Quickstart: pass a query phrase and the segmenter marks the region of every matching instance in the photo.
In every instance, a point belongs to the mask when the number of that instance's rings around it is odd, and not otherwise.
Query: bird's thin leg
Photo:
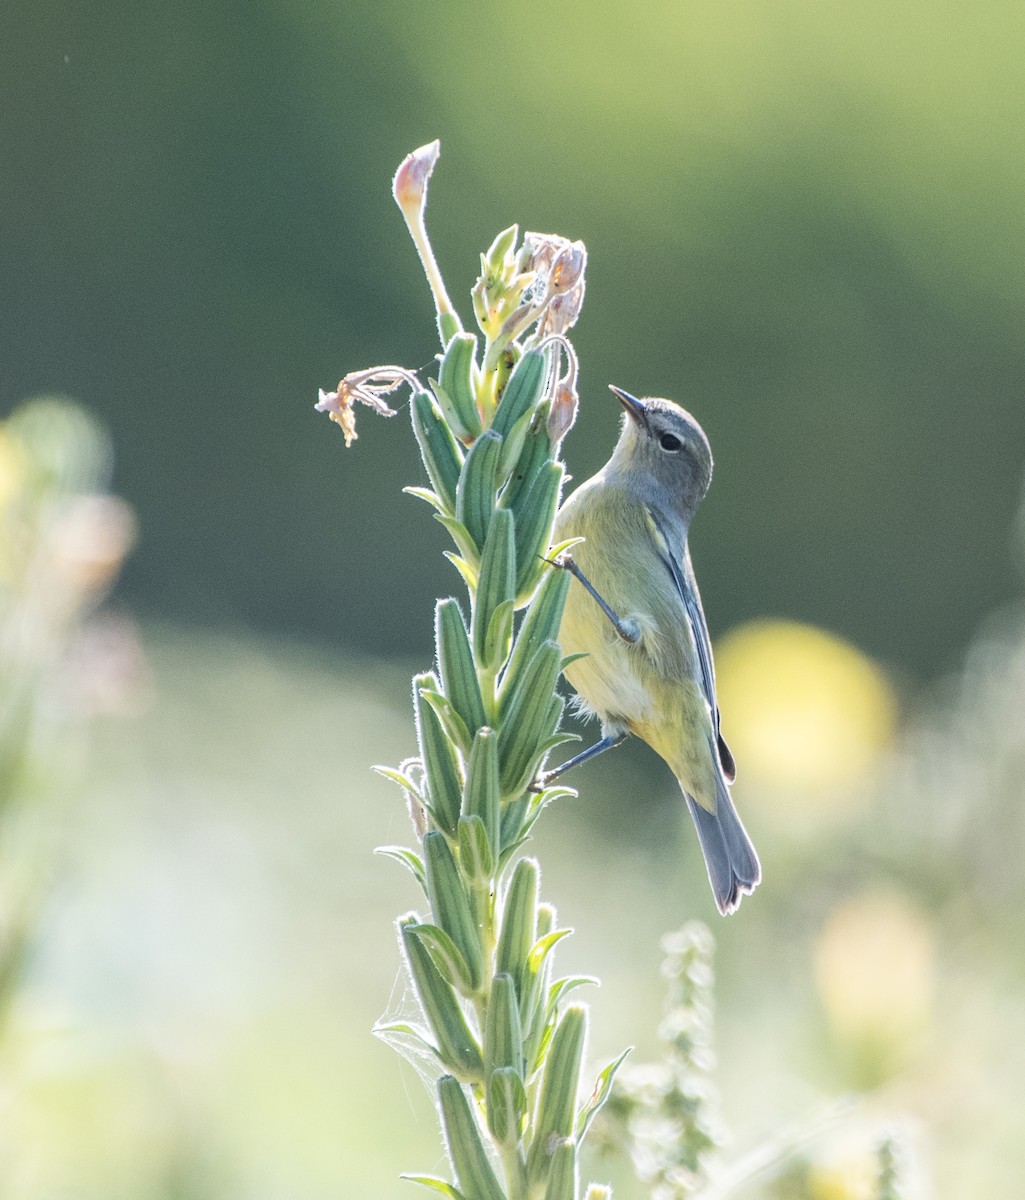
[[[554,561],[554,565],[570,572],[581,584],[596,602],[608,618],[619,635],[630,644],[636,644],[640,639],[640,629],[635,620],[622,618],[613,610],[582,571],[571,556],[567,552]]]
[[[539,791],[546,787],[557,778],[569,770],[597,756],[607,750],[619,745],[627,736],[627,732],[620,732],[607,735],[590,747],[584,750],[552,770],[544,772],[530,790]]]

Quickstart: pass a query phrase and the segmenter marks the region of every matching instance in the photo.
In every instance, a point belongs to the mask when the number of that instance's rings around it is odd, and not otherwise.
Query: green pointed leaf
[[[572,931],[552,929],[555,919],[554,909],[547,905],[538,905],[537,938],[529,952],[520,992],[520,1010],[522,1026],[527,1032],[525,1039],[526,1047],[525,1052],[529,1060],[536,1052],[537,1041],[546,1020],[556,1015],[547,1011],[546,1000],[550,975],[550,954],[555,945]]]
[[[480,938],[472,913],[470,903],[457,866],[445,838],[441,833],[431,832],[426,835],[423,842],[428,895],[435,920],[454,942],[466,964],[468,975],[466,994],[477,993],[483,981],[483,966]]]
[[[449,533],[453,539],[460,555],[474,572],[474,588],[476,584],[476,575],[480,560],[479,552],[469,532],[463,524],[453,516],[448,516],[441,513],[435,513],[434,517]]]
[[[530,804],[528,795],[524,794],[503,805],[501,812],[501,826],[500,830],[502,851],[501,858],[505,860],[512,844],[521,841],[524,835],[524,823]]]
[[[464,721],[446,695],[425,688],[420,691],[421,698],[428,702],[438,718],[447,737],[464,754],[468,754],[472,743],[472,737]]]
[[[444,502],[435,492],[427,488],[410,486],[402,487],[402,492],[423,500],[440,513],[446,514],[448,511]]]
[[[630,1053],[632,1048],[627,1048],[620,1056],[608,1064],[599,1074],[592,1094],[582,1107],[577,1117],[576,1136],[578,1144],[582,1142],[594,1118],[610,1095],[616,1074],[622,1064]]]
[[[451,1200],[466,1200],[462,1193],[449,1183],[434,1176],[407,1174],[401,1174],[400,1179],[414,1183],[447,1197]]]
[[[512,634],[514,619],[514,604],[511,599],[499,604],[492,615],[486,635],[482,665],[493,673],[497,673],[508,659],[512,643]]]
[[[495,1175],[483,1143],[480,1132],[462,1087],[453,1076],[444,1076],[438,1083],[438,1094],[445,1140],[460,1191],[476,1200],[505,1200],[504,1193]]]
[[[516,464],[502,492],[502,504],[511,508],[518,505],[522,494],[529,488],[537,473],[548,463],[552,461],[552,446],[547,431],[547,414],[541,410],[548,407],[543,404],[535,413],[525,435],[523,445]]]
[[[405,1022],[394,1022],[385,1024],[377,1023],[372,1030],[373,1035],[390,1044],[395,1045],[396,1039],[408,1041],[414,1045],[418,1051],[425,1051],[436,1057],[438,1053],[437,1048],[426,1037],[423,1031],[417,1027]]]
[[[444,980],[462,994],[467,995],[473,991],[470,972],[465,959],[457,945],[448,933],[438,925],[429,923],[415,924],[411,929],[411,935],[423,944]]]
[[[588,985],[597,987],[601,986],[599,978],[588,976],[572,976],[559,979],[552,984],[549,990],[547,1004],[548,1010],[554,1014],[560,1001],[572,990],[580,986]]]
[[[543,1009],[539,1007],[534,1013],[529,1031],[524,1043],[529,1075],[539,1070],[543,1066],[556,1025],[556,1017],[546,1018]]]
[[[528,955],[528,966],[531,973],[536,975],[540,972],[541,968],[547,957],[556,944],[564,938],[572,933],[572,929],[558,929],[547,933],[535,941]]]
[[[403,952],[407,962],[411,979],[425,1017],[438,1044],[436,1052],[444,1067],[466,1082],[477,1082],[483,1078],[483,1066],[480,1047],[468,1024],[455,992],[439,971],[428,948],[416,931],[419,927],[413,919],[405,919],[399,926]]]
[[[391,859],[403,865],[411,872],[426,894],[426,879],[422,861],[419,856],[405,847],[388,845],[379,847],[374,850],[375,854]]]
[[[445,551],[444,556],[456,567],[467,586],[471,594],[476,590],[478,581],[477,571],[471,563],[455,554]]]
[[[409,792],[422,802],[425,798],[418,783],[413,780],[408,774],[398,769],[380,765],[373,765],[371,770],[396,784],[405,791]]]
[[[572,537],[551,546],[548,557],[554,564],[564,554],[575,546],[587,541],[582,537]]]

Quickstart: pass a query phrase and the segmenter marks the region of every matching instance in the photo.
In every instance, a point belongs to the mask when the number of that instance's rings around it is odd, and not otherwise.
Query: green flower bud
[[[455,516],[465,528],[478,551],[482,550],[495,507],[497,484],[497,473],[502,451],[502,439],[498,434],[489,430],[476,439],[466,456],[456,490]]]
[[[507,658],[511,644],[515,590],[514,524],[512,514],[502,508],[495,512],[482,554],[472,621],[472,643],[477,664],[496,674]]]
[[[576,1117],[576,1103],[587,1023],[586,1009],[577,1004],[567,1008],[557,1026],[546,1057],[534,1131],[527,1157],[527,1170],[532,1186],[548,1178],[553,1157],[560,1143],[572,1135]]]
[[[523,1072],[523,1050],[519,1011],[515,982],[511,974],[501,971],[493,978],[484,1035],[485,1075],[489,1077],[492,1072],[500,1068],[511,1068],[521,1077]]]
[[[459,1189],[469,1200],[505,1200],[504,1194],[487,1155],[480,1132],[461,1085],[453,1076],[443,1076],[438,1083],[438,1094],[445,1140]]]
[[[455,511],[456,492],[463,462],[463,456],[446,424],[430,396],[420,390],[413,397],[410,407],[413,429],[425,468],[435,493],[448,515]]]
[[[467,968],[466,990],[472,993],[478,991],[483,980],[483,966],[479,934],[474,921],[468,897],[457,866],[444,835],[438,832],[429,832],[424,839],[424,862],[429,901],[437,924],[450,938],[462,956]]]
[[[516,865],[502,905],[501,927],[496,953],[496,972],[509,975],[516,985],[517,996],[521,995],[523,981],[527,975],[530,950],[535,940],[538,881],[538,865],[533,859],[521,859]]]
[[[486,721],[479,683],[467,632],[458,602],[453,597],[437,602],[435,627],[438,662],[444,693],[471,735],[476,735]],[[568,576],[568,572],[554,572],[554,574]]]
[[[561,463],[551,462],[542,467],[535,475],[529,487],[522,493],[514,510],[515,521],[515,549],[517,569],[516,580],[517,603],[521,606],[529,601],[547,565],[544,557],[547,553],[554,519],[564,478],[564,470]]]
[[[475,816],[480,819],[489,845],[492,861],[496,862],[500,853],[500,789],[498,763],[498,739],[493,730],[485,727],[478,730],[468,759],[462,805],[464,817]]]
[[[491,842],[484,824],[479,816],[462,816],[458,823],[458,841],[460,870],[465,878],[473,884],[478,885],[486,883],[491,877],[494,867],[494,857]]]
[[[547,366],[544,354],[534,349],[525,353],[516,365],[503,391],[491,425],[492,430],[504,436],[508,435],[519,419],[534,409],[540,398]]]
[[[518,683],[528,663],[543,643],[557,640],[570,580],[569,572],[548,567],[540,588],[526,613],[516,638],[511,657],[502,677],[500,692],[500,714],[503,724],[510,701],[518,688]]]
[[[531,783],[534,772],[547,748],[545,743],[551,732],[554,692],[561,668],[561,652],[556,642],[546,642],[535,654],[514,685],[499,735],[502,793],[504,797],[514,797]]]
[[[429,703],[422,698],[421,691],[438,692],[438,682],[433,673],[426,673],[413,678],[413,700],[419,749],[423,764],[430,808],[436,822],[449,836],[454,836],[460,809],[462,789],[457,764],[450,744],[438,716]]]
[[[576,1200],[577,1186],[577,1162],[576,1145],[570,1138],[558,1142],[552,1155],[547,1184],[543,1200]]]
[[[436,1041],[439,1058],[446,1068],[463,1081],[473,1083],[483,1080],[483,1065],[479,1046],[467,1022],[455,992],[442,976],[425,945],[416,934],[417,923],[411,919],[400,923],[401,942],[414,987],[431,1031]]]
[[[455,436],[463,440],[475,438],[481,431],[474,378],[477,341],[476,335],[468,333],[458,333],[450,339],[442,359],[438,381],[433,384],[441,410]]]
[[[527,1109],[527,1098],[522,1078],[513,1068],[498,1068],[488,1077],[486,1089],[488,1128],[499,1145],[506,1149],[511,1149],[517,1146],[523,1134]]]

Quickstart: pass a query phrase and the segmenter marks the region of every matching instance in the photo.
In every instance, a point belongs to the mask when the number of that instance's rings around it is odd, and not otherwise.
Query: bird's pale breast
[[[715,780],[710,748],[711,720],[709,708],[698,680],[696,649],[687,614],[674,582],[651,539],[642,505],[599,474],[570,497],[557,517],[556,538],[582,537],[587,540],[570,551],[580,568],[619,617],[636,622],[642,632],[638,643],[631,644],[621,637],[591,596],[575,580],[570,587],[559,639],[565,654],[585,652],[587,656],[570,665],[565,673],[585,705],[607,725],[620,725],[643,739],[666,760],[683,785],[699,802],[714,806]]]

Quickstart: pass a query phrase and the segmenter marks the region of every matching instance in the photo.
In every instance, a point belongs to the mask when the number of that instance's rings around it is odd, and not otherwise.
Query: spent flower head
[[[329,417],[341,427],[348,448],[357,437],[355,425],[354,402],[358,401],[370,407],[383,416],[395,416],[395,410],[382,398],[406,384],[415,392],[421,387],[415,375],[405,368],[397,366],[382,366],[350,373],[342,379],[333,393],[320,389],[318,402],[314,406],[316,411],[328,413]]]

